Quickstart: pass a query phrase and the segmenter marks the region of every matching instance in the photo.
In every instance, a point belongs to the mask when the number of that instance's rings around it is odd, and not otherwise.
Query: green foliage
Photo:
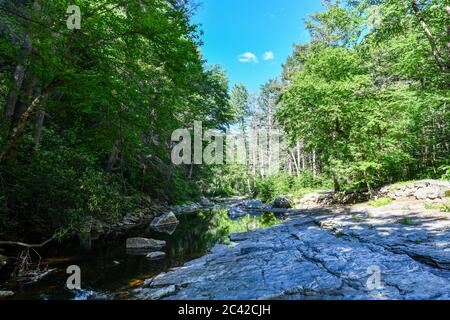
[[[230,197],[235,195],[236,194],[234,190],[229,187],[221,187],[219,188],[214,190],[210,195],[216,197]]]
[[[446,213],[450,213],[450,204],[444,204],[440,207],[440,211]]]
[[[325,175],[314,176],[313,172],[309,170],[305,170],[300,175],[293,177],[293,185],[292,189],[294,190],[293,193],[295,194],[302,190],[307,189],[330,189],[332,186],[332,181]]]
[[[342,238],[346,235],[340,231],[339,231],[335,233],[335,237],[338,238]]]
[[[272,202],[277,197],[281,195],[291,195],[297,197],[319,189],[329,189],[332,183],[326,177],[322,176],[314,177],[313,173],[309,171],[305,171],[298,176],[291,176],[285,173],[282,173],[268,177],[258,178],[255,181],[255,187],[253,191],[253,195],[265,202]]]
[[[368,205],[374,207],[381,207],[389,204],[393,202],[394,201],[390,198],[379,198],[379,199],[368,202]]]
[[[249,104],[249,94],[246,88],[243,84],[235,85],[231,93],[230,102],[232,108],[236,116],[236,120],[241,126],[243,128],[245,124],[246,118],[250,115]]]
[[[442,212],[446,213],[450,212],[450,204],[446,203],[442,204],[437,204],[427,203],[424,205],[425,209],[430,210],[438,210]]]
[[[216,232],[228,236],[229,234],[246,232],[262,228],[267,228],[276,225],[282,221],[278,219],[271,213],[265,213],[259,217],[255,217],[248,215],[238,220],[231,220],[228,215],[226,209],[214,209],[215,216],[214,220],[211,222],[214,227],[215,225]]]
[[[112,222],[116,221],[127,211],[123,209],[132,209],[130,198],[123,195],[121,191],[121,186],[119,180],[104,173],[90,170],[87,170],[79,180],[78,182],[80,191],[76,193],[80,196],[76,203],[83,206],[74,212],[76,216],[83,217],[85,215],[94,217],[104,221]]]
[[[446,165],[439,167],[439,169],[438,169],[441,174],[441,179],[445,181],[450,181],[450,166]]]
[[[297,46],[284,67],[282,81],[271,81],[262,87],[260,96],[254,100],[243,85],[236,85],[229,96],[228,79],[220,66],[208,66],[199,52],[201,31],[191,20],[192,4],[188,1],[144,0],[140,1],[98,0],[51,1],[45,0],[34,6],[31,1],[0,1],[0,112],[4,114],[0,122],[0,234],[11,233],[13,237],[27,237],[26,230],[49,235],[59,230],[61,235],[77,229],[90,218],[112,222],[141,205],[140,199],[144,196],[170,203],[190,201],[201,194],[226,196],[238,194],[251,194],[269,202],[279,195],[297,195],[319,188],[373,189],[382,184],[427,177],[450,180],[448,65],[448,17],[444,2],[439,0],[423,1],[373,0],[325,1],[325,11],[313,14],[305,23],[311,34],[311,42]],[[171,133],[177,128],[191,128],[194,121],[202,121],[204,129],[224,130],[231,124],[237,124],[241,132],[246,134],[249,123],[253,129],[283,127],[289,148],[295,145],[301,154],[284,160],[281,173],[272,177],[256,170],[257,164],[214,166],[171,165]],[[81,30],[69,30],[66,25],[66,8],[74,4],[80,6],[83,16]],[[373,9],[379,13],[378,24],[371,24]],[[22,82],[13,74],[22,68],[24,72]],[[37,107],[31,103],[42,94],[44,98]],[[44,112],[44,123],[37,121]]]
[[[414,222],[412,218],[404,218],[400,220],[399,223],[405,225],[410,226],[414,225]]]
[[[61,148],[54,152],[43,152],[38,155],[30,163],[13,166],[2,167],[2,177],[4,182],[17,181],[15,185],[11,185],[5,192],[4,196],[8,201],[8,205],[2,208],[2,216],[9,221],[14,221],[24,226],[28,226],[38,235],[47,235],[53,230],[70,228],[77,231],[85,220],[91,218],[106,222],[114,222],[138,205],[139,197],[136,192],[125,192],[120,179],[116,176],[93,169],[92,161],[89,156],[74,152],[65,148]]]
[[[367,12],[373,9],[371,1],[349,1],[349,6],[329,2],[325,11],[314,15],[306,22],[312,37],[311,43],[300,46],[288,62],[289,80],[277,112],[278,119],[291,141],[303,140],[307,150],[316,150],[326,173],[333,178],[336,190],[343,186],[353,189],[373,188],[386,183],[414,178],[447,176],[445,171],[449,161],[448,137],[449,129],[449,92],[445,77],[448,77],[448,55],[443,54],[448,41],[445,24],[446,14],[442,1],[421,2],[417,9],[411,2],[386,0],[377,2],[381,25],[369,25]],[[417,16],[422,16],[435,35],[427,35]]]
[[[0,122],[0,152],[6,151],[5,159],[1,159],[0,221],[11,233],[10,238],[22,238],[34,233],[50,235],[57,230],[77,230],[80,224],[90,217],[108,222],[114,222],[129,211],[138,208],[141,196],[149,196],[155,200],[170,203],[183,202],[197,197],[201,192],[198,181],[209,171],[204,167],[173,166],[171,162],[171,134],[175,129],[192,127],[193,121],[202,121],[204,129],[224,129],[235,116],[228,102],[228,80],[220,67],[207,65],[200,54],[200,30],[190,19],[192,7],[188,1],[175,2],[162,0],[124,1],[117,0],[83,1],[55,1],[45,0],[36,5],[29,1],[4,1],[0,3],[0,111],[3,111],[8,94],[17,90],[18,100],[11,105],[14,115],[5,115]],[[28,117],[18,139],[11,139],[11,133],[19,127],[23,112],[40,93],[48,93],[48,97]],[[65,13],[69,5],[79,5],[82,15],[81,30],[68,30],[66,23],[67,17]],[[17,67],[26,65],[23,84],[16,84],[13,75]],[[38,110],[45,112],[42,134],[36,139],[39,127],[36,116]],[[18,223],[29,228],[16,229]],[[29,44],[33,50],[25,50]]]

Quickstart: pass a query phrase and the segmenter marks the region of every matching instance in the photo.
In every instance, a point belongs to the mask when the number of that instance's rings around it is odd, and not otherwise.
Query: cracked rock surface
[[[133,295],[137,299],[337,299],[450,299],[449,250],[449,221],[425,217],[412,226],[400,222],[395,210],[387,212],[380,210],[370,215],[366,212],[359,213],[349,210],[298,215],[272,228],[231,236],[234,246],[216,245],[210,254],[190,262],[181,267],[147,280],[143,287],[135,290]]]

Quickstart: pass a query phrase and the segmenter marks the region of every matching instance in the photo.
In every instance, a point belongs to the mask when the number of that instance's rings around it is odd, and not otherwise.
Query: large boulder
[[[346,191],[342,192],[338,192],[334,193],[333,198],[333,203],[336,204],[343,204],[341,205],[359,203],[367,201],[370,199],[370,195],[368,192],[350,191]]]
[[[334,194],[333,191],[321,191],[323,192],[318,192],[310,193],[305,195],[300,199],[300,203],[303,208],[311,208],[331,205],[333,202],[333,198]]]
[[[141,238],[137,237],[138,238],[128,238],[126,242],[126,246],[127,250],[159,250],[165,246],[166,242],[162,240],[158,240],[145,238]]]
[[[273,201],[272,206],[273,208],[288,209],[292,208],[293,204],[292,199],[289,197],[284,196],[280,196]]]
[[[445,194],[444,190],[438,187],[432,186],[428,186],[430,187],[420,188],[416,191],[414,195],[415,195],[416,199],[420,200],[424,200],[428,199],[432,200],[444,198]]]
[[[386,186],[380,189],[378,193],[379,196],[386,197],[396,200],[397,199],[427,200],[432,201],[436,201],[443,200],[450,191],[450,182],[446,181],[432,180],[422,180],[400,185],[396,185]]]

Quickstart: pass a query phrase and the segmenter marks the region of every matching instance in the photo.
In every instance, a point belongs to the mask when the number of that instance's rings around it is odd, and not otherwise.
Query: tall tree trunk
[[[368,175],[367,171],[364,171],[364,176],[367,188],[369,193],[371,197],[374,197],[375,195],[375,193],[369,181]]]
[[[23,57],[17,64],[12,77],[13,79],[13,89],[12,87],[8,94],[5,110],[4,113],[5,117],[10,118],[14,116],[16,106],[25,76],[26,70],[26,65],[28,64],[31,51],[32,51],[32,44],[30,38],[26,36],[23,44],[22,53]]]
[[[448,70],[449,67],[448,64],[442,56],[439,50],[438,46],[434,37],[431,30],[426,22],[418,5],[416,0],[412,0],[412,8],[414,13],[419,20],[420,23],[431,46],[432,50],[433,57],[434,57],[439,67],[444,71]],[[449,10],[447,5],[447,11]]]
[[[8,118],[12,117],[14,115],[15,109],[16,104],[18,99],[18,94],[22,86],[23,81],[25,76],[25,68],[23,64],[19,63],[16,67],[15,71],[13,75],[13,80],[14,86],[9,92],[7,97],[6,108],[5,106],[4,116]]]
[[[107,165],[107,170],[108,172],[112,172],[114,170],[116,162],[117,162],[119,155],[120,150],[119,149],[120,141],[116,141],[113,145],[110,155],[108,158]]]
[[[192,161],[189,168],[189,170],[188,179],[191,180],[192,180],[194,167],[194,163]]]
[[[448,43],[447,41],[447,48],[449,53],[450,51],[450,22],[447,27],[447,35],[449,39]],[[446,5],[446,9],[448,17],[449,21],[450,19],[450,5]]]
[[[268,124],[268,165],[269,171],[271,171],[272,159],[272,143],[273,123],[273,106],[271,101],[269,101],[269,105]]]
[[[296,159],[295,154],[293,150],[290,150],[290,154],[292,159],[292,161],[296,170],[296,175],[299,176],[300,174],[300,168],[298,167],[298,163]]]
[[[33,142],[35,146],[35,149],[37,149],[40,143],[41,139],[42,132],[43,128],[44,121],[46,113],[45,112],[42,108],[41,110],[40,109],[36,114],[35,127],[33,137]]]
[[[296,145],[297,153],[297,167],[299,168],[299,172],[298,175],[300,175],[300,171],[302,167],[301,160],[301,148],[300,141],[297,141]]]
[[[0,163],[4,161],[9,155],[12,150],[16,148],[22,134],[31,115],[35,110],[48,96],[48,92],[44,91],[42,94],[35,98],[25,111],[20,118],[16,126],[14,127],[10,136],[7,140],[4,148],[0,154]]]
[[[317,175],[317,166],[316,151],[317,150],[313,149],[312,156],[312,164],[313,176],[316,177]]]
[[[334,191],[336,192],[340,192],[341,188],[340,189],[340,184],[336,173],[333,171],[332,175],[333,177]]]

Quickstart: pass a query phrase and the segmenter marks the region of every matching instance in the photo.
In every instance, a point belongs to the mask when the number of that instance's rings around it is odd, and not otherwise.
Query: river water
[[[95,243],[91,251],[85,252],[80,249],[65,256],[60,256],[44,260],[43,264],[48,266],[51,272],[37,282],[17,281],[6,278],[0,279],[0,289],[5,290],[12,290],[15,294],[11,299],[129,299],[133,288],[140,285],[146,279],[168,270],[173,267],[181,266],[186,262],[205,255],[216,243],[226,242],[231,231],[231,224],[224,210],[211,210],[179,215],[180,224],[172,235],[152,231],[146,226],[134,230],[123,237],[115,240],[107,245]],[[130,255],[126,253],[125,242],[127,237],[133,236],[158,239],[167,241],[167,245],[163,250],[166,254],[166,259],[152,261],[143,256]],[[81,270],[81,290],[70,291],[65,287],[68,276],[66,270],[69,265],[78,265]]]

